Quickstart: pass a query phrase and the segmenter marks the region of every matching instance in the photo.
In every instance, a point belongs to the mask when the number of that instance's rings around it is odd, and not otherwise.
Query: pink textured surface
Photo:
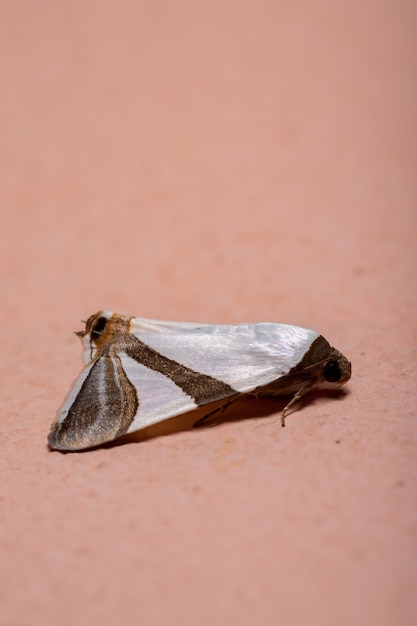
[[[93,2],[4,2],[0,23],[1,111],[1,446],[0,625],[5,626],[146,624],[199,625],[412,625],[416,619],[417,578],[416,399],[417,330],[416,325],[416,10],[413,2],[294,2]],[[80,454],[52,453],[45,442],[55,411],[81,367],[81,345],[70,332],[99,307],[147,317],[215,322],[282,321],[318,329],[353,361],[353,379],[343,399],[315,398],[280,428],[278,405],[237,405],[220,425],[195,431],[177,425],[136,436],[124,444]]]

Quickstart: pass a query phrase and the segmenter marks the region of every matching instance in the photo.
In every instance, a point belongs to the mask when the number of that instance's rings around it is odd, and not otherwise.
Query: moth
[[[93,447],[202,406],[209,406],[218,401],[228,404],[244,394],[260,396],[292,396],[282,412],[282,426],[289,408],[312,389],[341,387],[351,377],[351,364],[342,353],[330,346],[326,339],[315,331],[296,326],[274,323],[219,325],[159,321],[120,315],[105,310],[88,317],[84,330],[76,333],[82,339],[84,368],[74,383],[57,415],[48,438],[49,446],[54,449],[72,451]]]

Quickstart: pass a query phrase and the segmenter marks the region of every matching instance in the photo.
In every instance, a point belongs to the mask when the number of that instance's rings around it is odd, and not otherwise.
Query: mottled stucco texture
[[[2,4],[0,26],[2,93],[0,101],[1,409],[0,440],[0,626],[221,625],[411,626],[417,619],[417,493],[416,376],[417,349],[416,68],[416,3],[403,1],[289,2],[256,1],[98,2],[25,0]],[[131,436],[118,444],[75,455],[49,451],[45,440],[58,407],[81,367],[81,344],[71,332],[82,329],[82,321],[100,308],[145,317],[218,323],[281,321],[316,329],[352,360],[353,375],[345,395],[313,397],[280,428],[281,402],[249,400],[235,404],[214,426],[191,430],[192,415]]]

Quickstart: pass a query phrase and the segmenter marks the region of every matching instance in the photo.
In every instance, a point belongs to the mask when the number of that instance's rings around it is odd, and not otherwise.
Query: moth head
[[[320,388],[327,388],[331,389],[338,388],[345,384],[351,378],[351,364],[342,353],[331,347],[331,351],[327,359],[322,362]]]
[[[304,381],[310,380],[314,387],[319,387],[323,389],[337,389],[346,383],[351,378],[351,364],[341,352],[331,346],[324,337],[320,335],[315,339],[299,364],[294,368],[293,372]]]
[[[81,338],[83,345],[83,363],[87,364],[96,357],[98,351],[101,351],[103,347],[117,336],[124,333],[128,332],[129,323],[131,318],[115,314],[109,311],[101,311],[89,317],[85,323],[85,329],[74,333]]]

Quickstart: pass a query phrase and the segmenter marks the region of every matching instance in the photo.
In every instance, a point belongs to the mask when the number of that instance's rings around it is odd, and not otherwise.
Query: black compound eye
[[[329,382],[338,382],[342,376],[342,372],[339,365],[338,361],[334,360],[329,360],[331,361],[327,362],[324,368],[323,373],[325,380]]]
[[[107,323],[107,318],[103,317],[99,317],[94,323],[93,327],[91,329],[91,340],[95,340],[96,341],[99,339],[103,332]]]

